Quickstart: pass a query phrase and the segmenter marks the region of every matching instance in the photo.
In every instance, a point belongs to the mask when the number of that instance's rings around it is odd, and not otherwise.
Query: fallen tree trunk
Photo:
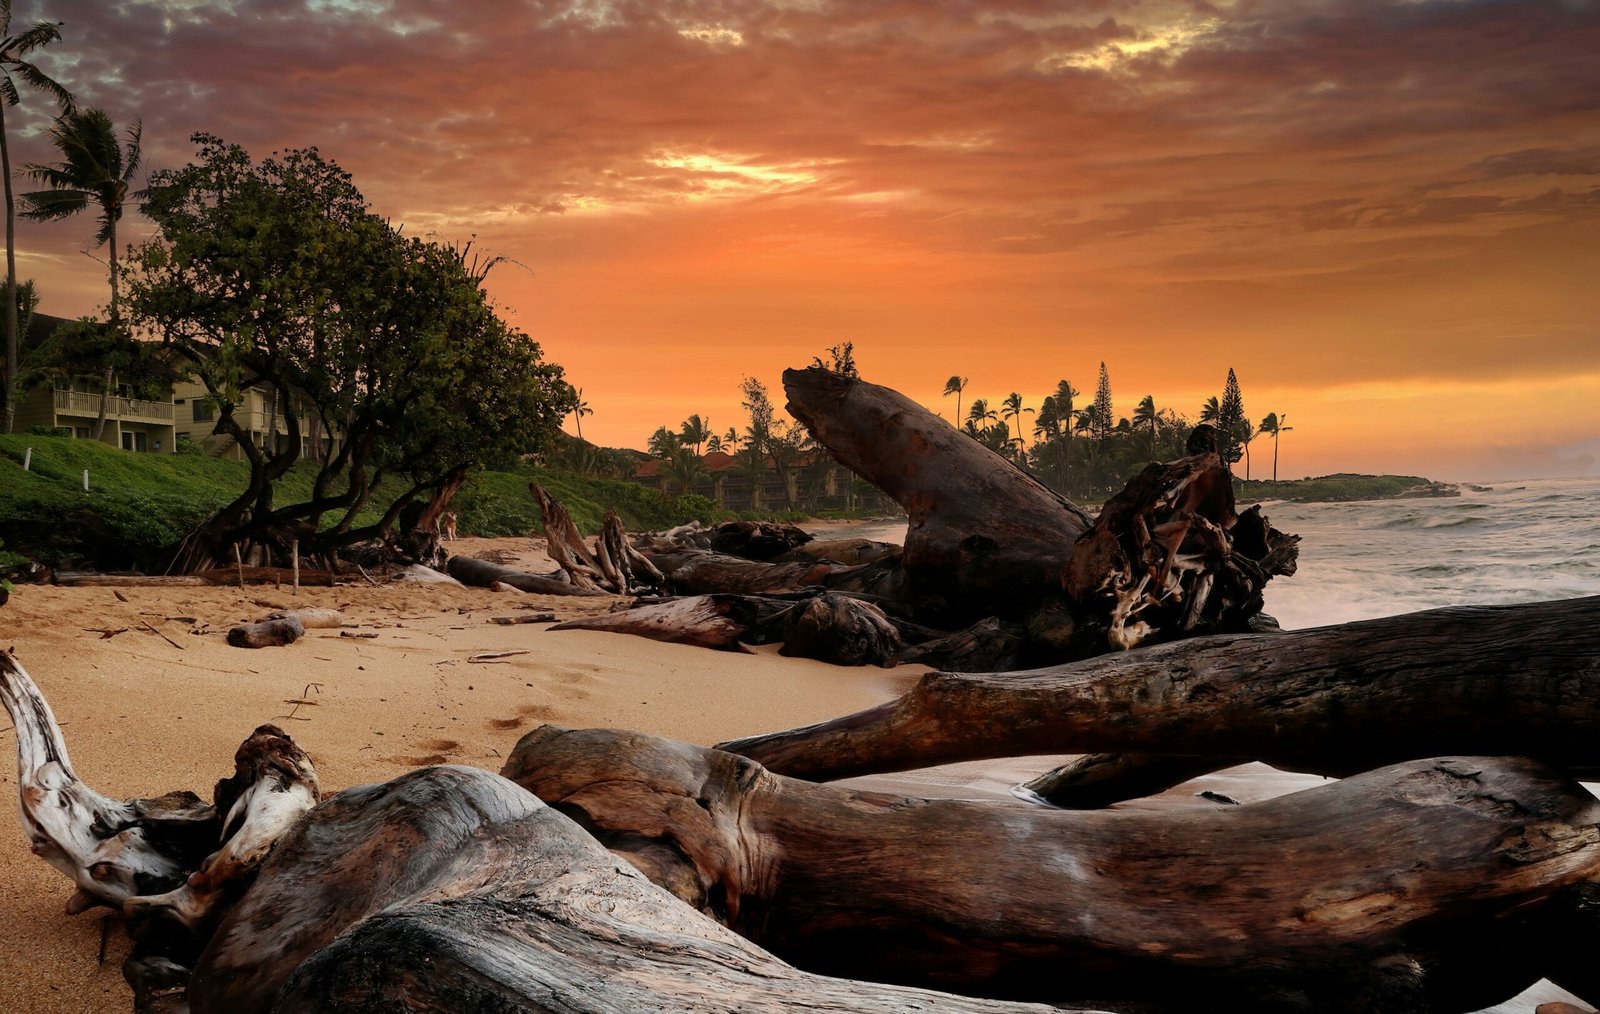
[[[516,570],[486,561],[457,555],[447,559],[446,570],[449,576],[467,586],[489,588],[498,582],[525,592],[549,595],[590,596],[607,594],[595,587],[581,588],[571,583],[563,572],[558,571],[553,574],[537,574]]]
[[[903,644],[897,629],[878,607],[841,594],[826,593],[793,605],[784,613],[781,655],[817,659],[835,665],[893,667]]]
[[[1254,805],[1184,813],[1108,812],[1073,813],[1015,804],[908,799],[784,779],[730,754],[636,733],[545,726],[522,737],[503,772],[574,818],[658,884],[777,954],[811,971],[1027,999],[1159,1004],[1170,1010],[1401,1012],[1470,1010],[1506,999],[1545,975],[1592,988],[1596,976],[1567,961],[1586,946],[1552,940],[1578,902],[1590,899],[1600,875],[1600,803],[1575,782],[1530,760],[1462,757],[1410,762]]]
[[[663,642],[687,644],[721,650],[749,653],[743,643],[767,643],[774,639],[783,615],[791,611],[792,603],[770,599],[727,594],[695,596],[639,605],[622,611],[564,621],[551,627],[550,631],[573,630],[594,630],[631,634]]]
[[[992,614],[1020,618],[1032,610],[1043,596],[1058,590],[1076,539],[1092,523],[1086,513],[1021,470],[897,391],[813,367],[783,373],[788,410],[840,463],[885,492],[906,510],[909,524],[902,558],[906,597],[929,622],[962,625]]]
[[[1020,796],[1065,809],[1100,809],[1122,801],[1153,795],[1200,776],[1248,762],[1250,758],[1223,758],[1204,755],[1134,754],[1092,754],[1084,755],[1024,783],[1013,791]]]
[[[800,972],[697,914],[613,857],[568,819],[509,781],[473,768],[434,767],[402,776],[388,783],[346,790],[324,803],[280,845],[253,889],[230,914],[195,967],[188,992],[194,1014],[264,1014],[269,1011],[514,1011],[597,1014],[632,1011],[776,1014],[797,1008],[886,1014],[918,1009],[958,1012],[1046,1012],[1051,1008],[938,995],[914,989],[835,980]]]
[[[898,701],[809,727],[738,740],[721,745],[787,775],[820,780],[999,756],[1116,751],[1247,757],[1292,770],[1340,776],[1411,758],[1463,753],[1537,756],[1586,778],[1600,777],[1600,746],[1590,732],[1600,725],[1600,597],[1528,604],[1440,609],[1289,633],[1210,636],[1033,671],[991,674],[930,673]]]

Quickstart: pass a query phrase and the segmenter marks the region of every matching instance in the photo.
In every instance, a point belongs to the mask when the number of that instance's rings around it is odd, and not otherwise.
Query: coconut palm
[[[681,424],[679,434],[681,442],[685,445],[694,447],[697,455],[701,452],[702,446],[712,434],[709,428],[709,423],[698,414],[693,414]]]
[[[1278,450],[1279,438],[1282,433],[1293,430],[1293,427],[1285,425],[1287,417],[1286,413],[1280,416],[1276,413],[1270,413],[1267,417],[1262,420],[1259,431],[1261,435],[1270,435],[1273,439],[1273,483],[1277,482],[1278,460]]]
[[[1159,426],[1159,413],[1153,401],[1153,395],[1146,395],[1140,402],[1135,411],[1132,421],[1133,428],[1145,427],[1150,430],[1149,453],[1151,459],[1155,457]]]
[[[957,398],[956,412],[954,417],[958,426],[962,418],[961,413],[961,394],[969,384],[969,378],[958,376],[951,376],[944,385],[943,396],[955,394]]]
[[[969,408],[968,421],[973,423],[977,427],[981,429],[986,424],[991,424],[999,420],[998,413],[988,407],[987,399],[975,399]]]
[[[129,200],[142,196],[130,190],[142,159],[140,123],[136,122],[126,132],[125,141],[119,139],[110,117],[103,109],[93,108],[64,112],[51,129],[48,136],[62,159],[54,165],[30,164],[23,167],[27,176],[47,189],[22,194],[23,217],[37,222],[69,218],[94,207],[98,212],[96,244],[108,247],[110,295],[109,314],[112,333],[120,335],[121,329],[117,227]],[[105,424],[113,380],[113,367],[108,359],[102,381],[101,406],[92,436],[99,440]]]
[[[1219,423],[1221,416],[1221,408],[1219,398],[1213,395],[1202,408],[1199,419],[1200,422],[1215,425]]]
[[[706,449],[707,453],[716,453],[723,450],[723,441],[720,435],[713,433],[707,438],[706,445]]]
[[[5,433],[12,431],[18,393],[17,384],[20,365],[18,312],[16,300],[17,286],[15,263],[15,202],[11,181],[12,175],[6,133],[5,110],[20,103],[18,81],[55,98],[66,113],[74,107],[73,99],[64,87],[44,73],[26,58],[33,52],[60,40],[61,22],[39,22],[21,33],[11,35],[12,0],[0,0],[0,78],[0,176],[3,180],[6,216],[7,297],[3,324],[6,342]]]
[[[584,398],[582,387],[576,389],[576,398],[574,407],[571,413],[574,418],[577,430],[578,440],[583,441],[581,426],[581,419],[594,413]]]
[[[694,484],[708,474],[700,457],[690,446],[680,446],[667,457],[661,470],[670,482],[677,484],[681,493],[691,492]]]
[[[1002,403],[1003,412],[1001,413],[1004,418],[1015,420],[1017,434],[1014,439],[1020,450],[1023,445],[1021,418],[1023,414],[1035,414],[1035,410],[1031,408],[1024,408],[1022,404],[1022,398],[1019,392],[1012,392]]]
[[[648,451],[652,456],[662,459],[669,459],[683,446],[679,435],[665,426],[660,426],[650,437],[647,447]]]

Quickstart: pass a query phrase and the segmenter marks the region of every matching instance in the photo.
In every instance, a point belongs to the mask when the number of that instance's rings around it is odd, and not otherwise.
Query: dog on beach
[[[444,541],[455,541],[457,537],[457,515],[452,511],[445,511],[441,518],[441,536]]]

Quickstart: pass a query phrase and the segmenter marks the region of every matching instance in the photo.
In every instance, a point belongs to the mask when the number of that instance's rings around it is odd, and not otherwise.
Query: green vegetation
[[[467,261],[467,250],[406,236],[371,210],[348,174],[313,148],[289,150],[258,161],[241,147],[201,132],[193,163],[153,174],[142,210],[157,226],[155,235],[131,254],[125,294],[129,318],[139,332],[157,340],[203,384],[217,413],[216,433],[231,434],[248,460],[248,477],[188,544],[176,569],[195,570],[227,561],[230,547],[258,545],[282,555],[295,537],[303,554],[315,557],[388,533],[409,510],[433,517],[477,466],[509,463],[551,444],[561,418],[580,405],[559,366],[543,361],[540,346],[499,318],[482,285],[497,259]],[[239,414],[249,387],[265,389],[288,435],[277,447],[258,447]],[[304,455],[312,461],[310,486],[296,488]],[[321,433],[335,437],[337,447],[324,448]]]
[[[1276,482],[1268,481],[1239,481],[1236,486],[1238,499],[1242,502],[1276,499],[1297,502],[1336,502],[1395,498],[1413,489],[1432,485],[1431,480],[1416,476],[1339,473],[1326,476]]]
[[[164,570],[180,540],[238,494],[248,480],[248,463],[188,454],[133,454],[93,441],[38,435],[0,436],[0,543],[12,551],[53,564],[68,561],[114,569]],[[462,535],[515,536],[540,532],[538,511],[528,492],[528,481],[538,481],[560,499],[584,533],[598,532],[605,509],[616,509],[629,531],[660,529],[694,520],[709,523],[733,517],[702,496],[667,498],[657,491],[628,482],[563,475],[528,465],[509,472],[483,471],[470,478],[453,502]],[[308,495],[315,480],[316,464],[302,461],[284,475],[278,487],[288,498]],[[21,468],[28,446],[33,448],[30,471]],[[82,491],[83,470],[90,471],[90,492]],[[21,561],[0,551],[0,563]],[[370,511],[361,523],[377,519]]]

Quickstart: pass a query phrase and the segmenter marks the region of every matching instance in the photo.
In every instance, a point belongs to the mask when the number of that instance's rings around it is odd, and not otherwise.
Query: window
[[[193,421],[198,422],[211,421],[214,417],[214,406],[209,400],[198,398],[193,401],[192,406]]]
[[[148,450],[148,433],[141,431],[123,431],[122,436],[122,449],[130,451],[144,452]]]

